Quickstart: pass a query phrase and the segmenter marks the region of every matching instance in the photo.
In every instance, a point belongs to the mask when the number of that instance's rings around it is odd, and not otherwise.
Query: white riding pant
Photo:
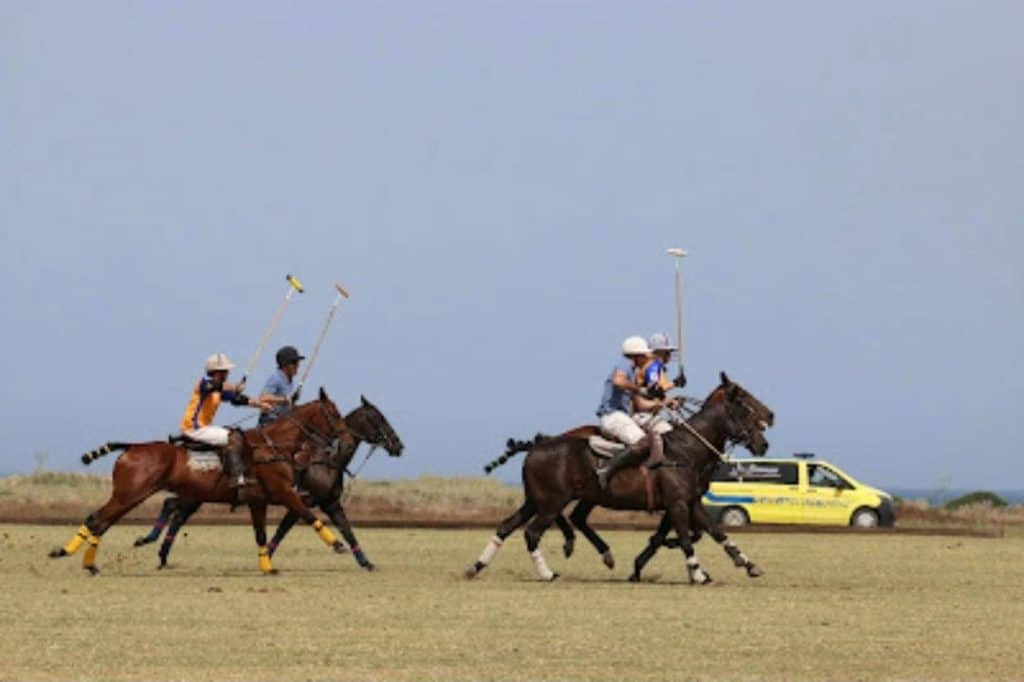
[[[672,425],[667,421],[661,418],[661,416],[655,413],[643,412],[639,412],[632,415],[632,419],[644,430],[652,430],[659,435],[663,435],[673,430]]]
[[[599,423],[602,434],[612,439],[631,446],[637,443],[645,437],[646,433],[628,413],[617,411],[600,416]]]
[[[194,440],[218,447],[222,447],[228,444],[230,433],[229,429],[219,426],[210,425],[197,429],[184,431],[184,435]]]

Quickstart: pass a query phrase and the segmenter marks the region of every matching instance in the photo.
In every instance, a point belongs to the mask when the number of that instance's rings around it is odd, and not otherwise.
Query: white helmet
[[[205,364],[205,370],[207,373],[215,371],[228,370],[232,369],[236,366],[229,358],[226,354],[221,353],[217,353],[208,357]]]
[[[643,337],[637,336],[626,338],[622,345],[622,355],[647,355],[651,353],[647,342]]]
[[[664,333],[655,333],[650,337],[649,344],[652,351],[674,351],[678,350],[678,346],[673,346],[668,335]]]

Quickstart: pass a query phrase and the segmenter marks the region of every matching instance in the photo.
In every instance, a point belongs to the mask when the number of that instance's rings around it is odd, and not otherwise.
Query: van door
[[[829,525],[848,525],[854,508],[853,485],[828,465],[821,463],[808,463],[808,485],[804,508],[807,523]]]

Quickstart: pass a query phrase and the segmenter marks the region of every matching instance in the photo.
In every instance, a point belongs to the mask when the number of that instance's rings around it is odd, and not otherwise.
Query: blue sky
[[[368,476],[476,475],[507,438],[589,422],[622,337],[674,329],[673,272],[665,247],[685,246],[685,337],[692,392],[706,394],[723,368],[776,410],[770,455],[813,450],[869,483],[917,487],[1024,487],[1024,461],[1017,450],[1024,337],[1024,149],[1024,6],[994,2],[823,3],[305,3],[300,11],[272,3],[5,4],[0,9],[0,291],[4,312],[0,354],[7,363],[2,399],[0,471],[31,471],[38,451],[52,468],[78,470],[78,454],[108,439],[159,439],[175,428],[205,356],[221,350],[244,365],[278,304],[289,271],[307,283],[271,343],[311,348],[337,279],[351,289],[310,379],[351,410],[361,392],[381,406],[408,445],[402,460],[371,461]],[[260,384],[273,365],[267,352],[253,378]],[[222,423],[245,414],[225,406]]]

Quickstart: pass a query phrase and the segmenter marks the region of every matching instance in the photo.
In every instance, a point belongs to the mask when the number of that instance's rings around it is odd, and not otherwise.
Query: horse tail
[[[131,446],[131,443],[115,442],[109,442],[82,455],[81,460],[84,465],[88,465],[100,458],[112,452],[124,450]]]
[[[519,453],[528,451],[532,449],[538,439],[523,441],[509,438],[506,443],[506,451],[501,456],[484,466],[484,470],[485,474],[490,474],[497,468]]]

